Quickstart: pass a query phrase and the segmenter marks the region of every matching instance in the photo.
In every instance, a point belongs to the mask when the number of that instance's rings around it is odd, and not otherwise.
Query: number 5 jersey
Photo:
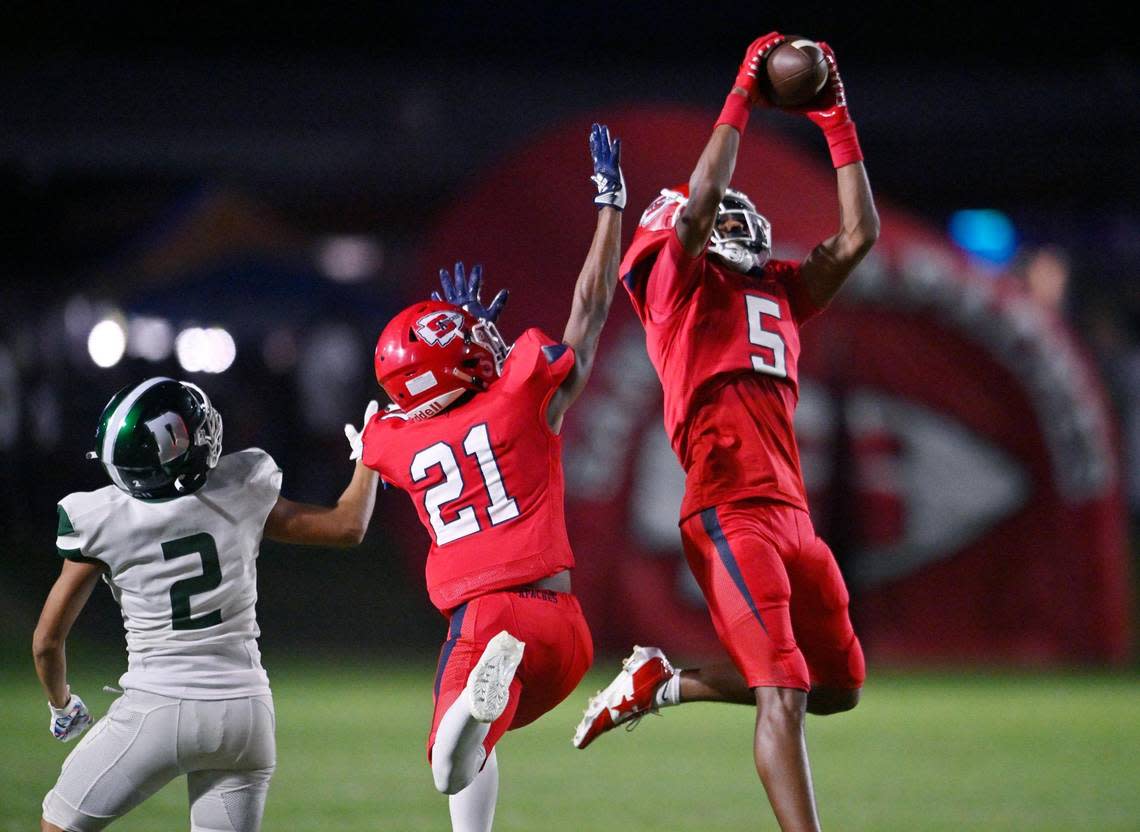
[[[798,397],[799,326],[817,311],[806,297],[796,262],[770,261],[759,275],[743,274],[724,267],[704,251],[694,258],[686,253],[673,229],[653,257],[644,252],[628,253],[620,271],[638,317],[645,328],[648,353],[664,388],[664,426],[687,477],[680,519],[715,505],[748,498],[775,500],[808,510],[792,420]]]
[[[128,646],[128,670],[120,679],[120,686],[172,697],[192,699],[224,699],[268,694],[270,690],[258,648],[256,561],[266,519],[278,498],[282,474],[273,459],[261,449],[250,449],[223,456],[202,487],[190,494],[160,501],[135,498],[111,484],[94,492],[71,493],[59,502],[57,548],[62,557],[77,561],[96,560],[108,567],[104,577],[122,611]]]
[[[564,520],[564,483],[560,436],[551,431],[546,420],[547,404],[574,365],[574,351],[531,327],[514,343],[498,377],[484,392],[474,393],[436,416],[414,421],[396,408],[375,416],[365,428],[363,460],[388,482],[407,492],[432,540],[426,563],[426,581],[431,602],[444,614],[478,595],[527,584],[574,565]]]

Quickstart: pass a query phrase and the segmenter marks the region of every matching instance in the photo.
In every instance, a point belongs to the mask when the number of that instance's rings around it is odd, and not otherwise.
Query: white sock
[[[657,707],[664,707],[680,704],[680,693],[681,669],[676,669],[670,679],[659,687],[655,693],[654,698]]]
[[[444,714],[437,729],[435,741],[432,748],[432,770],[436,788],[444,793],[453,795],[466,787],[475,778],[487,755],[482,744],[490,730],[490,724],[478,722],[471,714],[469,693],[465,688]]]
[[[493,748],[491,754],[483,768],[469,785],[461,791],[449,797],[449,808],[453,832],[491,832],[496,805],[499,781],[496,752]]]

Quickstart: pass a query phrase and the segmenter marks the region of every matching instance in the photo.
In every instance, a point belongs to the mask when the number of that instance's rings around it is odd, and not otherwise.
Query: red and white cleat
[[[597,737],[618,725],[629,723],[627,730],[631,730],[645,713],[656,713],[658,708],[655,697],[659,688],[673,676],[675,670],[659,648],[635,646],[631,655],[623,660],[623,669],[609,685],[590,699],[583,717],[578,725],[572,742],[575,747],[584,749]]]

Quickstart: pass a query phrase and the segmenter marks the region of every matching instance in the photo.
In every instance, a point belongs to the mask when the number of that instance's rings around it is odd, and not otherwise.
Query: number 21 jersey
[[[475,596],[532,582],[575,565],[565,526],[561,437],[551,431],[546,422],[547,403],[575,364],[573,351],[532,327],[516,340],[503,366],[502,374],[489,388],[430,418],[416,421],[395,410],[375,415],[364,432],[364,463],[410,496],[432,540],[425,569],[427,586],[432,603],[445,614]]]
[[[787,503],[806,510],[807,504],[792,420],[798,397],[799,325],[816,312],[805,294],[796,262],[770,261],[759,276],[741,274],[725,267],[705,252],[695,257],[686,254],[674,230],[656,256],[622,269],[623,281],[646,332],[648,354],[664,387],[664,426],[687,477],[681,519],[712,506],[740,499],[759,498]]]

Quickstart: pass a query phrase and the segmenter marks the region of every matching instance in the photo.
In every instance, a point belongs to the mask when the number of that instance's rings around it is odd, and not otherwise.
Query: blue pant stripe
[[[467,604],[465,603],[455,609],[450,620],[448,639],[442,648],[434,683],[434,693],[438,697],[444,671],[451,654],[461,634],[462,626]]]
[[[701,517],[704,528],[709,537],[713,542],[724,565],[760,626],[767,634],[767,629],[743,577],[738,564],[725,536],[716,513],[716,508],[712,507],[701,511]]]

